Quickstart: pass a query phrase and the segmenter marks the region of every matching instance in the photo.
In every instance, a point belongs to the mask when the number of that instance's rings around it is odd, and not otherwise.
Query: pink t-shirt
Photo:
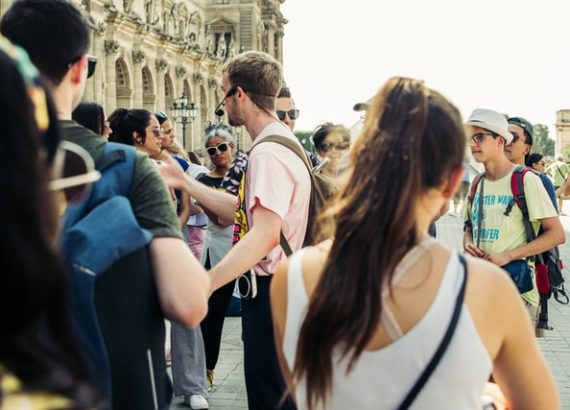
[[[282,230],[293,251],[300,249],[303,243],[307,225],[311,188],[311,180],[305,165],[297,155],[289,149],[277,143],[264,143],[252,150],[249,158],[246,176],[245,194],[248,220],[252,229],[254,222],[252,216],[254,208],[260,205],[280,216],[282,223]],[[262,261],[255,266],[256,273],[262,276],[274,273],[277,266],[285,257],[282,247],[278,244]],[[277,121],[266,126],[254,141],[253,146],[266,136],[275,135],[285,136],[300,144],[292,132],[283,124]]]

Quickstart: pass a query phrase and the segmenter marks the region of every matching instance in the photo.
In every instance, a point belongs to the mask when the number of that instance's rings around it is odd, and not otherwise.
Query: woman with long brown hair
[[[294,254],[276,273],[271,288],[272,308],[281,367],[299,409],[330,409],[461,408],[480,409],[484,385],[492,372],[513,408],[557,408],[559,404],[553,379],[536,345],[529,320],[511,279],[499,268],[483,260],[463,257],[427,235],[428,226],[445,202],[449,202],[462,178],[465,137],[459,112],[449,101],[417,80],[396,77],[389,80],[375,96],[368,111],[364,129],[351,150],[352,163],[348,178],[335,201],[323,215],[322,234],[329,239]]]

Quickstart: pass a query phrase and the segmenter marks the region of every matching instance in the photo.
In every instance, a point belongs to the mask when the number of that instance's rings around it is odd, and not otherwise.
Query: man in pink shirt
[[[259,143],[267,136],[278,135],[300,144],[289,128],[279,120],[276,114],[276,98],[282,84],[282,68],[279,62],[266,53],[251,51],[236,55],[226,63],[223,69],[221,104],[225,104],[230,124],[234,126],[244,125],[253,141],[246,170],[240,185],[238,207],[234,196],[224,192],[211,190],[186,177],[182,183],[179,175],[164,175],[171,186],[186,190],[202,205],[218,216],[218,224],[227,225],[236,221],[235,245],[225,258],[210,270],[213,291],[234,280],[243,273],[253,269],[257,284],[257,295],[249,299],[242,299],[242,322],[244,350],[244,366],[249,409],[295,409],[293,402],[288,399],[283,406],[279,405],[285,386],[280,372],[275,349],[269,299],[269,289],[272,276],[277,266],[285,257],[284,252],[280,245],[281,230],[294,252],[302,247],[307,226],[311,187],[310,177],[304,164],[294,152],[279,144],[272,142]]]
[[[254,267],[257,283],[257,297],[242,300],[242,319],[244,350],[244,365],[249,409],[276,409],[284,390],[284,386],[276,356],[269,300],[269,287],[273,272],[278,264],[285,256],[279,243],[281,230],[294,251],[302,247],[307,225],[311,186],[310,177],[303,162],[291,150],[276,143],[268,142],[257,146],[263,138],[272,135],[280,135],[299,143],[290,129],[278,119],[275,110],[275,102],[282,83],[282,66],[272,57],[264,53],[252,51],[238,55],[227,63],[223,70],[222,88],[225,94],[224,99],[230,125],[237,126],[244,124],[253,141],[244,182],[245,211],[247,216],[247,232],[222,261],[210,271],[214,290]],[[281,408],[294,408],[293,403],[287,402]]]

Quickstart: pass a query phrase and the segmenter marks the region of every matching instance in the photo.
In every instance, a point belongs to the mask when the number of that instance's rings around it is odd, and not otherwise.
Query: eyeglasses
[[[91,78],[94,74],[97,63],[97,58],[92,56],[88,56],[87,74],[87,78]],[[70,62],[67,67],[68,69],[70,68],[80,60],[83,56],[84,55],[82,55]]]
[[[283,121],[284,120],[286,115],[292,120],[296,120],[301,112],[297,109],[292,109],[288,111],[282,111],[280,110],[276,111],[277,117],[278,115],[279,120]]]
[[[221,100],[217,106],[214,112],[218,111],[228,97],[230,97],[236,94],[237,90],[237,86],[234,86],[224,94],[222,89],[218,90],[218,95]]]
[[[485,136],[492,136],[494,139],[497,135],[491,132],[478,132],[480,133],[476,133],[471,136],[471,141],[474,143],[481,143],[485,138]]]
[[[92,183],[100,179],[101,175],[96,169],[92,157],[81,147],[67,141],[61,141],[55,156],[53,166],[54,178],[48,184],[48,190],[55,191],[63,190],[67,201],[72,204],[76,204],[86,199],[90,192]]]
[[[163,128],[159,127],[155,127],[151,129],[151,131],[156,137],[160,137],[162,136],[164,132]]]
[[[323,143],[318,147],[319,151],[326,152],[330,151],[330,150],[334,149],[338,151],[343,151],[348,149],[350,145],[348,142],[343,142],[341,143]]]
[[[87,78],[91,78],[94,74],[96,68],[97,62],[97,58],[90,56],[88,58],[88,63]]]
[[[230,145],[226,142],[223,142],[214,147],[209,147],[206,149],[207,153],[211,156],[215,155],[218,150],[221,152],[225,152],[228,150],[229,146]]]

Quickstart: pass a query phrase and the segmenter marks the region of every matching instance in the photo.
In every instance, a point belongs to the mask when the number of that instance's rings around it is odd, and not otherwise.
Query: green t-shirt
[[[521,247],[527,242],[522,213],[519,207],[515,203],[508,217],[504,213],[513,196],[511,186],[512,171],[505,176],[495,181],[484,180],[484,186],[480,180],[471,207],[464,207],[465,220],[470,220],[472,225],[473,241],[477,246],[479,236],[479,247],[487,253],[501,253]],[[525,197],[529,213],[529,217],[536,234],[540,226],[540,220],[558,215],[539,177],[529,172],[524,176],[524,187]],[[538,304],[538,295],[536,288],[532,291],[524,294],[523,298],[534,305]],[[481,221],[481,231],[479,234],[479,203],[481,196],[481,189],[483,185],[483,209]]]
[[[137,153],[133,182],[129,198],[135,216],[141,227],[150,231],[154,237],[174,237],[183,239],[177,216],[168,192],[162,178],[147,156]],[[102,157],[107,140],[73,121],[69,120],[63,120],[59,122],[63,139],[79,145],[89,153],[97,165]]]
[[[556,187],[560,187],[566,180],[570,173],[570,168],[567,164],[563,162],[557,161],[549,166],[548,169],[552,176],[554,185]]]

